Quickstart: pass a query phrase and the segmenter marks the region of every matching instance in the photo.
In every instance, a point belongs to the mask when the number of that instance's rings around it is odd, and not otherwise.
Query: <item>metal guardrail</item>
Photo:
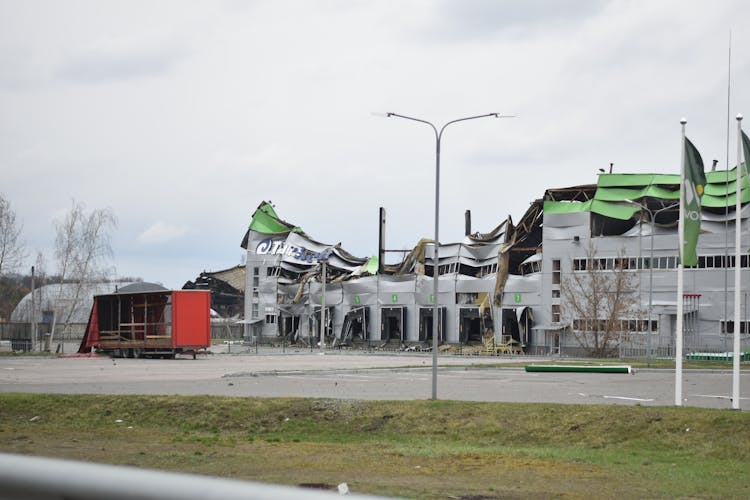
[[[98,464],[57,459],[0,453],[0,499],[50,500],[54,499],[79,500],[97,499],[124,500],[154,499],[159,500],[234,500],[263,499],[286,500],[299,499],[303,500],[330,499],[339,493],[318,490],[275,485],[205,476],[141,469],[133,467]],[[356,495],[346,495],[349,499],[374,499],[379,497]]]

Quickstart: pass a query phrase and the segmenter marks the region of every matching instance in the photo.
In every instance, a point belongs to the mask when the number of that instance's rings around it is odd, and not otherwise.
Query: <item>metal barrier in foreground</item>
[[[109,465],[0,453],[0,499],[19,499],[46,500],[57,499],[76,500],[99,499],[122,500],[150,499],[165,500],[207,500],[211,499],[234,500],[263,499],[286,500],[298,499],[305,500],[330,499],[339,493],[319,490],[265,484],[205,476],[140,469],[134,467]],[[348,495],[347,498],[373,499],[378,497],[355,495]]]

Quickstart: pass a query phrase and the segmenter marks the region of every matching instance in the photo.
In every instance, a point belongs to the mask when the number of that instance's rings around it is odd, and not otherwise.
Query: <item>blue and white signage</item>
[[[327,249],[321,252],[315,252],[303,246],[289,244],[284,240],[273,240],[269,237],[260,241],[257,245],[255,251],[256,255],[280,255],[292,258],[299,261],[310,263],[322,260],[326,260],[333,253],[331,249]]]

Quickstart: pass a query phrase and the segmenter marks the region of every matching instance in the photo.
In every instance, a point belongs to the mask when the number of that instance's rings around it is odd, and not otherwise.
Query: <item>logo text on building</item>
[[[328,258],[332,253],[330,249],[319,252],[315,252],[302,246],[291,245],[287,245],[285,240],[274,240],[268,238],[259,242],[256,247],[255,253],[259,255],[284,255],[300,261],[311,263],[315,261],[324,260]]]

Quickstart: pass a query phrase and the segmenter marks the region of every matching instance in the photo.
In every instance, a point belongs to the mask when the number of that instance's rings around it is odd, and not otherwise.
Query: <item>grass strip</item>
[[[333,488],[346,481],[353,492],[420,498],[519,498],[559,496],[578,498],[606,497],[647,498],[745,498],[750,497],[750,413],[716,409],[594,405],[521,404],[439,401],[371,401],[287,398],[281,399],[165,396],[65,395],[0,393],[0,451],[67,458],[294,485],[315,485]]]

